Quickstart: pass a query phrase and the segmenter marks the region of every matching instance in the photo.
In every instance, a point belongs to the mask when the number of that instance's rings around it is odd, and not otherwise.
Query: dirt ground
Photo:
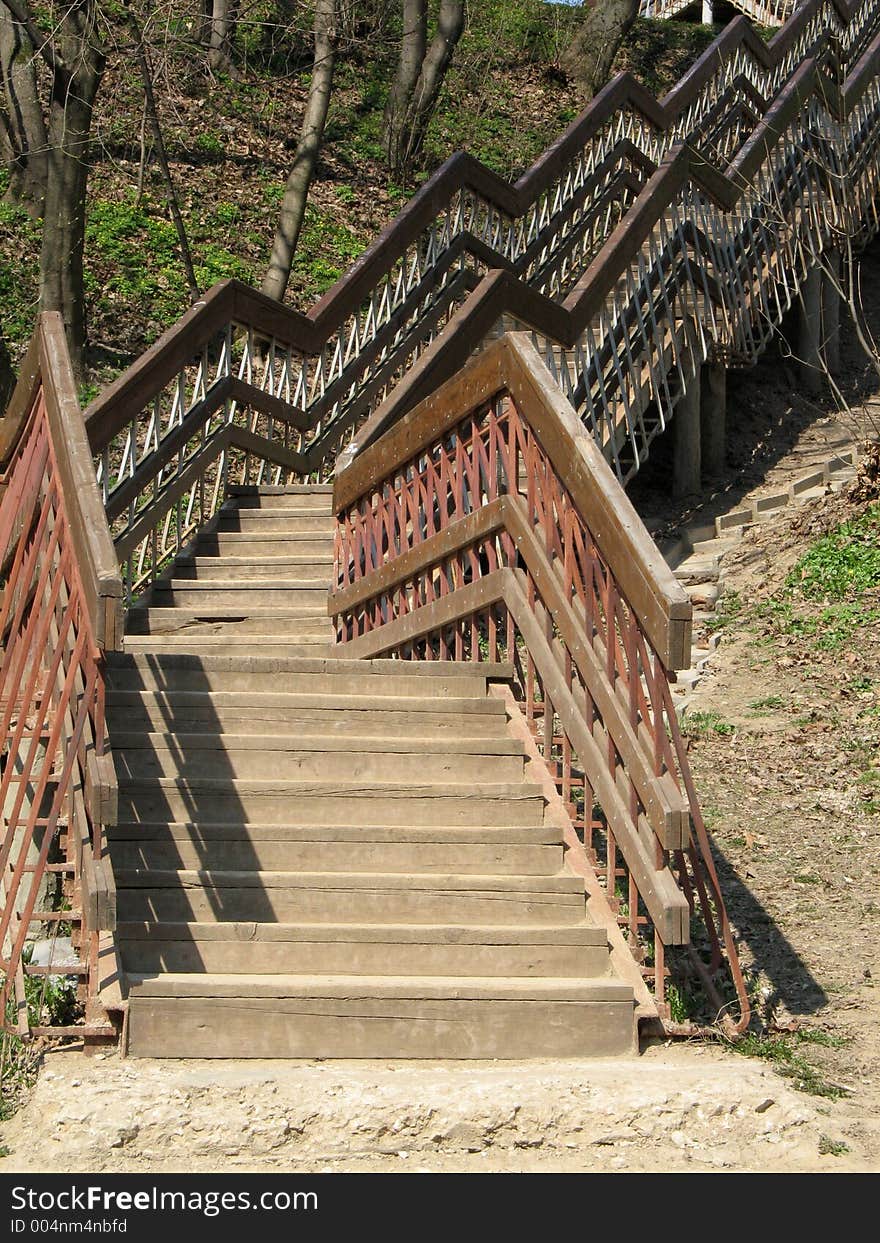
[[[461,1063],[122,1061],[116,1055],[87,1059],[74,1052],[50,1054],[29,1103],[2,1131],[9,1155],[0,1162],[0,1172],[169,1172],[476,1171],[517,1172],[646,1170],[866,1170],[875,1168],[876,1133],[861,1132],[861,1111],[849,1102],[827,1102],[798,1093],[764,1064],[710,1047],[658,1045],[629,1060]],[[850,1151],[832,1151],[844,1142]]]
[[[880,940],[877,935],[880,869],[880,798],[873,774],[880,766],[880,679],[876,671],[880,624],[880,588],[870,588],[844,642],[824,651],[813,636],[785,633],[762,606],[778,595],[788,571],[817,537],[876,498],[876,485],[858,485],[849,494],[829,495],[750,531],[724,561],[727,602],[719,645],[690,706],[692,764],[717,853],[722,884],[765,1035],[743,1055],[717,1045],[659,1042],[629,1060],[522,1063],[156,1062],[50,1051],[28,1102],[0,1131],[0,1172],[277,1170],[520,1171],[656,1170],[877,1171],[880,1167]],[[880,418],[877,378],[847,330],[843,345],[844,392],[853,412],[841,416],[829,401],[813,405],[798,394],[795,366],[777,352],[729,382],[730,475],[700,503],[673,507],[664,496],[662,454],[633,495],[657,528],[735,507],[743,497],[785,485],[834,448],[861,438]],[[875,248],[863,261],[868,322],[880,327],[880,253]]]

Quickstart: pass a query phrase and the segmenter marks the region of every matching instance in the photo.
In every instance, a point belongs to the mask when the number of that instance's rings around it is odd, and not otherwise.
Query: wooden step
[[[432,977],[183,975],[164,972],[153,976],[130,977],[129,1054],[160,1057],[520,1058],[623,1055],[634,1049],[634,1002],[630,987],[612,980],[469,977]]]
[[[191,841],[209,853],[215,842],[287,842],[295,852],[301,843],[305,848],[328,849],[336,844],[345,845],[353,850],[360,844],[380,843],[405,849],[410,846],[427,849],[433,845],[486,845],[503,848],[508,845],[560,845],[561,838],[559,826],[543,823],[534,825],[496,824],[445,825],[365,823],[351,819],[340,823],[316,824],[200,820],[197,824],[184,821],[119,821],[110,832],[111,848],[116,842]],[[416,867],[414,871],[432,871],[429,867]]]
[[[585,919],[585,895],[581,878],[566,872],[536,876],[421,873],[354,873],[193,870],[131,870],[115,867],[119,921],[225,922],[231,921],[337,923],[343,918],[348,922],[377,924],[436,923],[541,925],[580,922]]]
[[[243,486],[230,487],[229,494],[231,500],[229,507],[235,506],[240,509],[278,509],[282,510],[295,509],[301,512],[305,511],[332,514],[333,485],[301,485],[298,490],[288,487],[276,489],[258,488],[250,488]]]
[[[200,535],[195,542],[196,555],[213,556],[230,556],[238,558],[270,558],[292,554],[305,557],[325,558],[332,565],[334,538],[333,533],[303,532],[262,532],[256,533],[221,530]]]
[[[181,579],[175,578],[165,583],[159,582],[154,585],[149,598],[149,607],[176,608],[205,608],[226,611],[232,608],[291,608],[299,604],[324,606],[325,616],[328,591],[327,583],[317,579],[293,580],[289,579],[217,580]]]
[[[175,562],[174,575],[176,580],[217,581],[231,581],[279,579],[298,580],[318,580],[329,591],[332,575],[332,561],[329,557],[309,556],[282,556],[245,557],[196,555],[192,557],[181,557]]]
[[[496,842],[456,842],[371,840],[363,834],[358,840],[292,840],[284,834],[251,836],[243,832],[234,838],[214,835],[206,839],[201,824],[190,829],[173,831],[164,825],[165,833],[147,838],[137,834],[138,825],[130,826],[129,836],[122,838],[114,828],[111,853],[114,869],[150,871],[197,870],[201,869],[315,872],[444,873],[516,875],[551,875],[559,872],[563,862],[562,843],[510,843],[509,834],[495,828]]]
[[[200,656],[187,654],[133,655],[111,653],[107,662],[107,684],[111,689],[197,691],[272,691],[370,695],[424,694],[485,697],[487,679],[503,680],[510,675],[509,666],[455,664],[448,662],[359,661],[340,659],[276,659],[257,656]]]
[[[251,534],[262,534],[266,532],[276,532],[286,534],[334,534],[336,527],[335,518],[329,513],[267,509],[236,509],[218,513],[216,531],[221,532],[245,532]]]
[[[125,641],[125,651],[132,653],[186,653],[198,655],[226,654],[238,651],[252,652],[254,648],[254,636],[242,636],[234,632],[228,635],[193,635],[188,633],[127,635]],[[272,634],[260,636],[259,651],[263,657],[282,658],[292,657],[319,658],[331,656],[334,649],[334,637],[328,628],[322,633],[307,633],[291,637]]]
[[[307,749],[295,735],[241,735],[214,733],[122,735],[114,739],[113,752],[118,778],[159,776],[185,779],[201,776],[247,780],[322,781],[334,779],[348,783],[381,781],[406,782],[514,782],[523,776],[523,745],[506,738],[468,743],[457,739],[428,742],[424,739],[394,742],[372,737],[315,740]]]
[[[215,605],[188,608],[133,606],[126,615],[126,636],[149,634],[228,635],[254,635],[256,644],[261,636],[285,633],[293,636],[313,634],[316,623],[322,626],[327,621],[326,595],[302,602],[291,609],[237,606],[220,607]]]
[[[110,689],[107,693],[107,710],[111,719],[114,742],[120,729],[151,731],[169,729],[183,733],[218,727],[234,733],[294,732],[299,736],[347,736],[382,733],[388,738],[412,731],[425,738],[457,733],[464,737],[496,738],[506,735],[506,716],[502,702],[494,698],[467,697],[377,696],[268,693],[237,691],[178,691],[174,687],[161,691]]]
[[[541,787],[525,783],[476,785],[375,783],[252,781],[231,781],[227,779],[125,778],[119,783],[118,800],[120,820],[223,821],[239,822],[252,819],[267,823],[287,823],[293,818],[304,824],[345,823],[354,813],[362,823],[465,825],[487,824],[537,825],[543,822],[544,803]]]
[[[117,936],[127,971],[138,974],[206,972],[210,973],[267,975],[295,971],[299,974],[391,976],[552,976],[565,978],[608,976],[610,965],[606,932],[587,924],[534,927],[439,924],[395,924],[191,923],[123,922],[118,925]]]

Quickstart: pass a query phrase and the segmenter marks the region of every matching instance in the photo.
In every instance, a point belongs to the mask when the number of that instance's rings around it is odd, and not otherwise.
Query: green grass
[[[735,732],[735,726],[731,723],[726,721],[715,711],[689,713],[684,718],[682,725],[683,732],[690,737],[704,737],[710,734],[715,734],[721,736],[732,736]]]
[[[711,632],[718,632],[738,621],[742,614],[743,603],[738,592],[734,590],[726,590],[717,601],[713,616],[706,623],[706,628]]]
[[[817,650],[835,651],[852,642],[856,633],[865,626],[880,621],[880,608],[871,601],[880,586],[880,505],[875,504],[859,517],[843,524],[814,543],[789,574],[781,590],[755,609],[755,616],[764,621],[772,634],[783,634],[810,641]],[[871,679],[864,679],[852,689],[859,690],[870,689]]]
[[[775,695],[754,700],[749,702],[748,707],[757,712],[768,709],[774,710],[780,709],[784,706],[784,702],[781,696]]]
[[[849,1043],[846,1039],[817,1029],[806,1028],[793,1033],[760,1035],[751,1032],[729,1046],[733,1051],[745,1056],[757,1058],[769,1062],[777,1074],[791,1082],[792,1086],[804,1093],[829,1099],[839,1099],[846,1094],[843,1089],[825,1081],[820,1071],[809,1062],[802,1051],[805,1044],[831,1048],[840,1048]]]
[[[831,1155],[838,1156],[843,1155],[850,1151],[848,1145],[842,1141],[836,1141],[824,1134],[819,1137],[818,1150],[820,1155]]]
[[[23,208],[1,201],[8,187],[8,176],[4,170],[0,170],[0,246],[3,256],[0,260],[0,331],[9,345],[13,355],[30,341],[37,309],[37,285],[41,231],[41,222],[33,220]]]

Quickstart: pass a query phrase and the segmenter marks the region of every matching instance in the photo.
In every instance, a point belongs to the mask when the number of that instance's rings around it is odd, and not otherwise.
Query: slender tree
[[[312,75],[300,140],[286,184],[279,221],[271,251],[268,268],[262,283],[263,292],[279,300],[283,298],[289,280],[292,262],[301,230],[310,186],[314,175],[330,102],[337,43],[337,0],[316,0],[314,22],[314,58]]]
[[[83,272],[86,185],[89,168],[90,134],[94,104],[104,71],[105,57],[97,29],[98,0],[68,0],[52,14],[51,33],[44,33],[35,19],[35,6],[27,0],[0,0],[0,5],[46,66],[49,78],[48,104],[45,108],[47,164],[40,266],[40,310],[55,310],[62,313],[75,374],[82,376],[85,335]]]
[[[194,300],[198,298],[200,292],[195,274],[191,251],[167,154],[154,92],[152,72],[141,28],[129,0],[126,0],[129,27],[134,40],[134,55],[144,88],[144,123],[149,122],[156,154],[165,186],[169,210],[175,229],[190,296]]]
[[[597,0],[586,11],[584,18],[563,59],[563,67],[591,99],[608,81],[612,66],[623,39],[637,18],[639,6],[638,0]]]
[[[47,133],[38,89],[34,48],[27,30],[15,20],[5,4],[0,3],[0,157],[9,174],[8,198],[24,206],[36,217],[42,215],[46,189],[47,167]]]
[[[389,170],[403,180],[410,174],[421,156],[427,129],[434,112],[442,85],[464,28],[464,0],[440,0],[435,36],[428,43],[428,0],[402,0],[403,24],[397,68],[387,102],[385,116],[385,148]]]
[[[212,69],[228,73],[231,67],[231,44],[233,28],[233,0],[210,0],[210,20],[208,24],[208,64]]]

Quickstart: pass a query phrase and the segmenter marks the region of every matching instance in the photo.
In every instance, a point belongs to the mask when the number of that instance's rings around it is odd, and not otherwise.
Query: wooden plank
[[[85,801],[89,811],[92,824],[105,826],[116,824],[118,817],[118,784],[112,756],[109,752],[101,756],[95,755],[94,750],[90,750],[86,759],[85,772]]]
[[[511,572],[508,568],[494,571],[480,579],[383,626],[346,642],[343,647],[347,656],[359,658],[376,655],[426,635],[458,618],[465,617],[503,599],[504,585]],[[479,671],[480,663],[474,663],[474,671]]]
[[[665,849],[678,849],[687,844],[682,838],[682,819],[688,810],[686,801],[676,788],[660,782],[653,772],[651,747],[646,751],[641,738],[634,730],[614,689],[608,681],[603,662],[585,636],[580,622],[562,591],[558,578],[532,530],[523,504],[510,496],[506,511],[507,526],[547,608],[621,756],[629,778],[633,781],[657,838]]]
[[[40,333],[38,324],[31,338],[26,355],[19,370],[17,382],[8,406],[0,422],[0,468],[6,467],[16,448],[20,437],[28,422],[39,387],[41,352]]]
[[[41,370],[47,413],[64,502],[83,588],[97,643],[106,650],[112,650],[121,637],[115,633],[106,634],[106,600],[122,601],[123,589],[118,564],[96,478],[67,348],[62,318],[57,312],[47,312],[40,316]]]
[[[666,868],[658,870],[643,843],[608,769],[606,760],[577,708],[540,626],[531,609],[516,573],[509,571],[504,584],[504,598],[526,643],[527,648],[566,732],[587,773],[642,897],[661,938],[666,945],[687,944],[689,939],[689,907],[671,872]]]
[[[440,533],[422,541],[405,552],[387,561],[379,568],[347,587],[330,593],[328,599],[328,612],[331,617],[353,610],[360,604],[412,579],[430,566],[440,562],[457,550],[466,548],[502,527],[505,522],[506,498],[498,498],[474,513],[452,523]]]
[[[510,334],[501,346],[510,350],[510,365],[506,370],[510,391],[518,410],[537,435],[556,472],[608,564],[621,591],[638,616],[640,623],[667,669],[685,668],[690,662],[691,602],[644,526],[616,476],[558,388],[531,342],[523,334]]]

